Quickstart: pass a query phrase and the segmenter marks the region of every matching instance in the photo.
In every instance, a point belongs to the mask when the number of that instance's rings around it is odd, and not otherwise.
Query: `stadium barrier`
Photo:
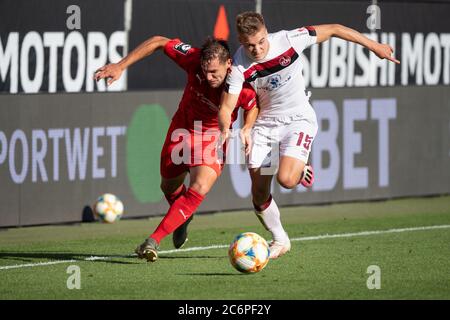
[[[0,178],[1,184],[0,225],[4,226],[81,221],[84,207],[93,204],[98,195],[108,192],[118,195],[125,204],[127,217],[163,214],[168,207],[159,187],[159,170],[160,152],[171,117],[181,96],[182,91],[156,91],[136,93],[128,92],[120,93],[9,95],[0,95],[0,118],[2,122],[0,133]],[[312,149],[312,162],[316,175],[316,181],[311,191],[300,186],[295,190],[285,190],[275,183],[272,189],[279,205],[305,204],[438,194],[448,194],[450,189],[450,110],[448,106],[450,92],[446,86],[428,87],[370,88],[360,89],[316,89],[311,100],[319,120],[319,131]],[[238,163],[229,165],[199,210],[206,211],[251,208],[250,181],[245,166]],[[230,146],[229,159],[236,159],[240,145]]]

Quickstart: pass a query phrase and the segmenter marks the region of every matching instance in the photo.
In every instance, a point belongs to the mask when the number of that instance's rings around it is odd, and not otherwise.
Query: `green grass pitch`
[[[236,234],[246,231],[256,232],[269,240],[270,236],[262,227],[252,211],[229,212],[195,216],[190,226],[189,240],[183,250],[172,252],[171,235],[162,241],[160,260],[150,264],[132,256],[133,250],[157,225],[162,217],[136,220],[122,220],[115,224],[87,223],[74,225],[16,228],[0,231],[0,299],[224,299],[450,299],[450,196],[438,197],[317,206],[286,207],[281,209],[282,220],[288,233],[293,240],[291,252],[277,260],[271,260],[262,272],[250,275],[241,274],[232,268],[227,258],[227,247]],[[79,266],[81,289],[68,289],[67,282],[72,273],[68,273],[68,266]],[[368,289],[367,282],[372,283],[368,267],[375,265],[380,269],[380,289]],[[378,233],[359,234],[365,231],[383,231]],[[218,248],[206,248],[214,245],[222,246]]]

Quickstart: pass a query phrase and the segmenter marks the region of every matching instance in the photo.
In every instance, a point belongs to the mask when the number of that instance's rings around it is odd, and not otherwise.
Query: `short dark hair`
[[[263,16],[256,12],[248,11],[237,15],[236,20],[236,24],[237,32],[241,35],[251,36],[260,30],[265,24]]]
[[[219,59],[220,63],[225,64],[231,57],[231,53],[228,44],[225,40],[212,38],[213,37],[208,37],[203,44],[201,48],[201,60],[202,64],[209,62],[214,59]]]

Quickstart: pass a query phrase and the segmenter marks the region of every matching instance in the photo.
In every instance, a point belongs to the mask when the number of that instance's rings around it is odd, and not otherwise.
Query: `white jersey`
[[[247,56],[241,45],[234,56],[234,60],[231,73],[227,78],[227,92],[234,94],[239,94],[242,88],[243,83],[247,82],[251,84],[257,93],[260,110],[260,117],[275,117],[293,115],[300,115],[312,109],[309,103],[309,96],[305,91],[305,82],[302,74],[303,66],[300,55],[304,49],[315,43],[317,39],[315,31],[313,27],[304,27],[289,31],[283,30],[276,33],[268,34],[269,50],[266,56],[263,60],[256,62]]]

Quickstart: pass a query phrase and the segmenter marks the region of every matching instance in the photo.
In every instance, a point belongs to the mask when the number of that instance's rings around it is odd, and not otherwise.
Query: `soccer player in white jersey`
[[[245,12],[237,16],[236,23],[240,46],[235,54],[231,73],[227,79],[227,87],[222,95],[219,116],[219,124],[224,142],[229,136],[230,117],[244,83],[249,83],[256,89],[260,111],[251,136],[246,138],[253,142],[248,161],[248,165],[252,182],[252,200],[257,216],[273,237],[270,247],[270,258],[277,258],[290,250],[290,240],[281,223],[279,210],[271,194],[271,182],[275,172],[266,169],[267,166],[278,168],[276,175],[279,184],[286,188],[293,189],[300,183],[308,188],[312,185],[313,175],[312,168],[307,164],[311,147],[318,128],[315,112],[309,102],[309,95],[305,91],[305,85],[302,73],[302,63],[300,55],[302,51],[312,45],[326,41],[333,36],[360,44],[376,54],[379,58],[401,63],[392,56],[393,49],[388,45],[371,40],[355,30],[338,24],[332,24],[302,27],[287,31],[283,30],[275,33],[268,33],[262,15],[255,12]]]

